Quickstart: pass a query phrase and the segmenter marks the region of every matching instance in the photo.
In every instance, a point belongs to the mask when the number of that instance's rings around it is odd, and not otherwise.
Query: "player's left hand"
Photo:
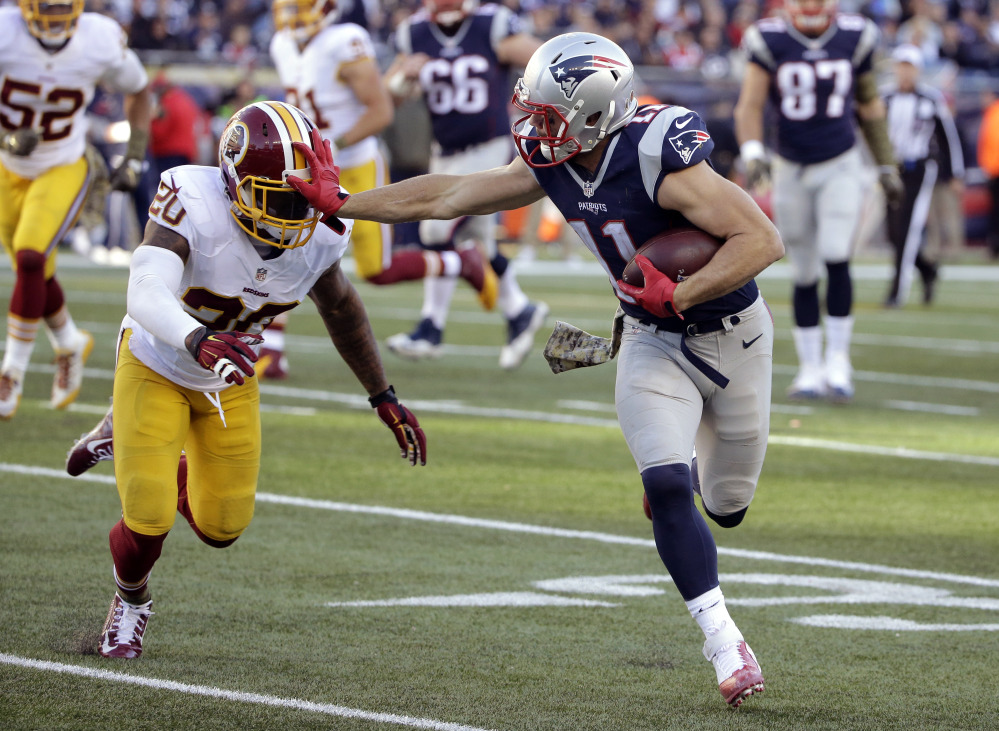
[[[29,127],[23,127],[9,132],[3,135],[0,139],[0,148],[13,155],[20,157],[25,157],[31,154],[37,146],[40,140],[40,137],[37,131]]]
[[[145,161],[125,156],[121,161],[111,172],[109,178],[111,189],[115,191],[130,192],[137,190],[143,171]]]
[[[310,135],[315,152],[307,144],[293,141],[293,146],[305,156],[312,175],[312,182],[307,182],[296,176],[288,175],[286,182],[304,196],[315,209],[323,214],[323,221],[335,214],[350,196],[341,190],[339,181],[340,169],[334,162],[331,145],[328,140],[324,140],[318,130],[312,129]]]
[[[904,186],[898,171],[894,166],[881,166],[879,173],[879,182],[883,190],[888,205],[892,208],[897,208],[901,203],[904,197]]]
[[[634,258],[645,278],[644,286],[639,287],[618,279],[617,284],[619,291],[634,298],[645,310],[659,318],[678,317],[683,320],[682,315],[676,310],[673,300],[675,290],[678,284],[672,280],[665,274],[656,269],[647,257],[640,255]]]
[[[408,459],[410,465],[414,466],[418,463],[425,466],[427,457],[425,434],[412,412],[399,402],[391,385],[387,390],[376,396],[369,398],[370,403],[383,423],[390,428],[395,436],[401,451],[401,457]]]

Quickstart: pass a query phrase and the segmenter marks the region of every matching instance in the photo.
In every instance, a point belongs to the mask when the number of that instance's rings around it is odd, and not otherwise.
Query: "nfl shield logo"
[[[266,278],[268,272],[266,268],[257,268],[255,277],[258,282],[263,282]]]
[[[594,188],[592,182],[586,181],[583,186],[583,192],[585,197],[590,198],[594,195]]]

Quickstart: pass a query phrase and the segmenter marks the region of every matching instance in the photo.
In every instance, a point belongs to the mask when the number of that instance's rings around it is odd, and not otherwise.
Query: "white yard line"
[[[133,675],[125,673],[54,662],[38,660],[0,653],[0,663],[35,670],[65,674],[102,681],[107,681],[218,699],[233,702],[253,704],[304,711],[342,718],[357,719],[414,728],[438,731],[487,731],[476,727],[428,719],[388,713],[368,711],[332,704],[314,702],[305,700],[223,689],[215,687]]]
[[[521,523],[382,506],[347,503],[262,492],[257,492],[257,502],[317,510],[369,515],[490,530],[590,541],[606,544],[635,546],[655,549],[654,540],[592,531],[584,531]],[[718,547],[719,554],[741,559],[824,567],[989,587],[999,587],[999,580],[956,574],[908,569],[868,563],[844,561],[815,557],[786,555],[769,552]],[[107,475],[89,473],[73,478],[61,470],[17,464],[0,463],[0,471],[42,477],[47,479],[58,478],[114,485],[114,478]]]

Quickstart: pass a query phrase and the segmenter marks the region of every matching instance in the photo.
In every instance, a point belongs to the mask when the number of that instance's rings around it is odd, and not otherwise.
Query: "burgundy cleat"
[[[738,708],[747,697],[764,691],[764,677],[754,654],[739,632],[732,627],[727,626],[704,643],[703,653],[706,658],[711,661],[715,669],[719,690],[725,701],[733,708]]]
[[[103,628],[98,651],[103,657],[132,659],[141,656],[143,637],[151,612],[152,600],[138,606],[127,603],[116,593]]]
[[[112,412],[110,408],[101,421],[89,432],[81,436],[67,454],[66,470],[70,476],[78,476],[95,466],[98,462],[113,459],[112,431]]]

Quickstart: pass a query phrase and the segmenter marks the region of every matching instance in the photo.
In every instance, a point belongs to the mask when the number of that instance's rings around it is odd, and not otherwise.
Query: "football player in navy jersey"
[[[429,167],[431,173],[464,174],[506,165],[515,155],[508,134],[511,69],[523,68],[542,41],[521,31],[518,17],[504,6],[490,3],[480,5],[478,0],[426,0],[424,9],[401,23],[394,36],[398,55],[386,73],[387,85],[397,100],[422,94],[431,117],[433,142]],[[423,245],[438,252],[479,243],[492,262],[478,295],[484,309],[491,310],[497,303],[507,323],[507,344],[501,349],[499,363],[505,370],[518,368],[532,347],[534,336],[549,313],[546,303],[532,303],[521,289],[507,259],[496,251],[496,216],[476,216],[457,221],[424,221],[418,230]],[[444,253],[444,275],[425,278],[421,319],[412,332],[395,334],[385,343],[393,353],[412,360],[441,356],[443,331],[457,281],[448,269],[447,255],[457,260],[455,253]]]
[[[707,159],[714,145],[701,117],[687,108],[665,105],[638,106],[634,96],[632,63],[618,45],[591,33],[568,33],[551,39],[534,52],[512,101],[526,115],[512,129],[521,156],[504,167],[463,175],[430,174],[351,196],[340,191],[333,159],[309,161],[313,171],[326,168],[307,185],[288,179],[319,210],[338,215],[396,223],[410,220],[451,219],[520,207],[548,196],[607,272],[612,288],[624,312],[617,372],[616,404],[619,421],[640,473],[659,555],[705,637],[704,656],[713,663],[722,696],[733,707],[764,687],[759,664],[727,610],[719,584],[716,547],[711,532],[695,506],[693,495],[698,490],[705,512],[723,528],[738,525],[746,514],[762,468],[769,428],[773,323],[753,277],[784,254],[778,231],[745,192],[715,172]],[[642,288],[621,281],[624,268],[640,245],[658,233],[693,224],[725,241],[710,263],[678,283],[653,268],[644,256],[637,259],[646,277]]]
[[[852,335],[852,282],[848,264],[855,245],[866,194],[863,159],[856,142],[854,117],[859,118],[861,130],[879,167],[881,185],[890,204],[896,205],[903,191],[885,121],[885,107],[878,91],[872,62],[880,33],[873,22],[861,16],[836,13],[836,0],[786,0],[785,17],[765,18],[748,28],[742,40],[748,61],[735,114],[736,131],[747,172],[747,185],[753,189],[770,175],[763,140],[763,117],[768,97],[777,109],[776,152],[773,161],[773,207],[776,223],[788,248],[793,278],[794,341],[800,366],[787,394],[792,400],[827,397],[837,402],[850,401],[854,392],[849,352]],[[824,353],[820,309],[819,282],[824,267],[827,278]]]

